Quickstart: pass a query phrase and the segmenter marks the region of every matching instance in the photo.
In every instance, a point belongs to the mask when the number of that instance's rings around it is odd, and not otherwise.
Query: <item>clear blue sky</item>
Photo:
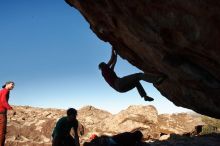
[[[136,88],[126,93],[119,93],[113,90],[103,79],[100,72],[97,67],[100,62],[106,61],[110,58],[111,48],[109,44],[102,41],[90,30],[89,25],[78,11],[65,3],[64,0],[21,0],[17,1],[13,0],[0,0],[0,57],[1,67],[0,74],[0,83],[2,84],[6,81],[13,80],[16,85],[10,96],[10,104],[15,105],[25,105],[48,108],[60,108],[65,109],[71,107],[80,108],[87,105],[91,105],[115,113],[126,108],[130,105],[135,104],[147,105],[151,104],[155,106],[160,113],[184,112],[189,110],[176,107],[164,97],[150,84],[145,82],[141,82],[149,95],[155,98],[155,102],[145,102],[139,95]],[[119,76],[123,76],[140,71],[124,60],[119,58],[115,69]]]

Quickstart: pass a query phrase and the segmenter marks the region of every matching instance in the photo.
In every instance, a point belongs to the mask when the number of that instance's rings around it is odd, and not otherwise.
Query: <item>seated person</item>
[[[77,114],[77,110],[73,108],[71,108],[67,110],[67,116],[63,117],[60,119],[58,121],[53,131],[52,138],[53,138],[52,142],[52,146],[80,146],[79,142],[78,129],[78,120],[76,118]],[[74,139],[70,134],[70,132],[73,127],[74,133]]]
[[[111,136],[107,136],[103,135],[99,137],[98,136],[94,138],[91,142],[86,142],[82,145],[85,146],[98,146],[96,145],[103,146],[135,146],[139,144],[142,140],[143,136],[142,132],[138,130],[139,131],[131,132],[125,132],[121,133]]]

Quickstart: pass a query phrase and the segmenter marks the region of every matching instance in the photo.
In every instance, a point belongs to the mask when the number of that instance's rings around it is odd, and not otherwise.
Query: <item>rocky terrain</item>
[[[80,126],[80,132],[84,131],[84,134],[80,136],[81,143],[89,140],[89,138],[92,134],[103,135],[111,135],[127,131],[132,131],[137,129],[141,130],[144,135],[144,140],[147,142],[142,144],[147,145],[157,146],[162,145],[173,146],[177,144],[181,145],[185,142],[197,144],[193,146],[201,146],[197,143],[207,144],[206,143],[211,141],[215,144],[220,144],[220,138],[218,134],[209,136],[197,137],[191,137],[193,136],[200,135],[196,132],[195,127],[199,125],[208,125],[202,120],[201,116],[193,116],[185,113],[175,114],[164,114],[158,115],[156,108],[153,106],[143,106],[133,105],[122,111],[114,115],[108,112],[91,106],[87,106],[80,109],[78,109],[78,119],[83,126]],[[8,112],[8,119],[7,140],[6,146],[51,146],[51,135],[52,131],[57,119],[65,115],[65,110],[57,109],[46,109],[33,107],[23,106],[14,106],[15,112]],[[217,127],[215,132],[219,132]]]
[[[220,118],[220,48],[220,0],[129,0],[64,0],[71,6],[77,9],[88,22],[92,31],[102,40],[111,44],[117,52],[122,58],[127,60],[130,64],[135,66],[146,73],[159,74],[164,74],[168,77],[160,86],[154,85],[162,95],[175,104],[212,117]]]

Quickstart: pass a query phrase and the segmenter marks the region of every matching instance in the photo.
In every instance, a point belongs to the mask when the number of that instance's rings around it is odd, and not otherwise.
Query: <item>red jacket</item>
[[[10,91],[8,89],[2,88],[4,89],[0,90],[0,112],[7,112],[5,111],[10,110],[13,108],[8,104],[9,96]]]

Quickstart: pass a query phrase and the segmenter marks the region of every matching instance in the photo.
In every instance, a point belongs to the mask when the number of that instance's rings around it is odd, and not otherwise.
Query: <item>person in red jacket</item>
[[[6,129],[7,125],[7,110],[12,110],[12,107],[8,104],[10,89],[11,91],[14,87],[14,82],[11,81],[7,82],[1,87],[4,89],[0,90],[0,146],[4,146],[5,142]]]
[[[108,84],[114,89],[119,92],[126,92],[136,87],[141,97],[143,97],[145,101],[151,101],[155,100],[151,97],[147,96],[146,92],[145,91],[140,82],[140,80],[143,80],[154,84],[157,85],[161,84],[166,78],[166,76],[164,75],[157,75],[146,73],[137,73],[126,76],[121,78],[117,76],[115,72],[114,73],[114,69],[117,59],[117,54],[113,48],[112,49],[112,54],[111,58],[107,64],[105,62],[101,62],[99,65],[99,69],[101,70],[102,74],[102,75]]]

